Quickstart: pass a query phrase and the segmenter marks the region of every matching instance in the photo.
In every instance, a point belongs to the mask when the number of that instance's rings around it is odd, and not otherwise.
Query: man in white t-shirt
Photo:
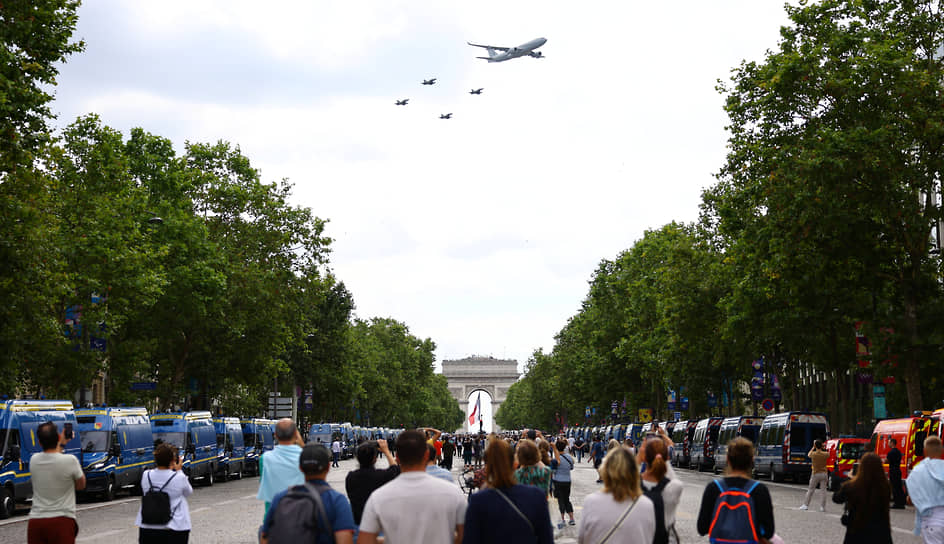
[[[52,542],[72,544],[78,531],[75,504],[75,491],[85,489],[86,479],[76,456],[62,453],[60,447],[68,441],[52,422],[47,422],[37,426],[36,435],[43,449],[42,453],[33,454],[29,460],[33,492],[32,503],[29,515],[27,542]]]
[[[425,436],[421,431],[408,430],[401,433],[397,439],[396,452],[401,469],[400,475],[371,494],[365,506],[359,529],[358,544],[376,544],[378,534],[384,533],[386,542],[393,544],[420,542],[427,544],[439,544],[460,543],[462,539],[465,513],[467,505],[466,499],[457,486],[426,474],[425,469],[429,456]]]
[[[339,439],[335,439],[331,444],[332,456],[333,456],[332,467],[339,467],[339,461],[342,450],[342,445]]]

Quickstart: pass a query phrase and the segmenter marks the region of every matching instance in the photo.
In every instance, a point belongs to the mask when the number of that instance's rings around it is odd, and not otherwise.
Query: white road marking
[[[141,499],[135,498],[126,498],[126,499],[81,506],[77,506],[76,510],[77,514],[79,512],[96,509],[139,501]],[[17,523],[28,522],[28,516],[25,512],[22,516],[14,519],[9,519],[4,521],[0,521],[0,526],[3,526]]]
[[[107,531],[88,536],[76,538],[75,542],[83,542],[95,540],[105,537],[120,534],[131,529],[117,529],[115,530]]]
[[[210,507],[202,507],[191,511],[191,514],[197,513],[205,511],[210,510]]]

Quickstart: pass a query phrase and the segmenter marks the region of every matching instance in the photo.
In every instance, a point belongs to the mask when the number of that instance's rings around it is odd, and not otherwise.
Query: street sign
[[[133,382],[130,387],[132,391],[137,391],[156,390],[157,382]]]
[[[652,421],[652,409],[648,408],[641,408],[638,412],[638,420],[643,423],[647,423]]]
[[[286,397],[276,396],[270,393],[268,399],[268,404],[267,409],[270,419],[288,418],[297,419],[297,405],[295,397]]]
[[[876,419],[882,419],[888,417],[887,414],[885,399],[885,385],[875,384],[873,387],[873,414]]]
[[[676,410],[673,414],[674,418],[674,421],[680,421],[681,419],[681,412],[677,411]]]
[[[774,402],[773,400],[768,398],[763,400],[762,407],[765,411],[772,411],[774,408]]]

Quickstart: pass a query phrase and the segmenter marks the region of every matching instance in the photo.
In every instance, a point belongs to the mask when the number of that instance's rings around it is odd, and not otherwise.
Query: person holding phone
[[[27,542],[31,544],[44,542],[73,543],[78,532],[75,505],[75,492],[83,490],[86,484],[86,479],[76,456],[62,453],[62,448],[68,441],[64,430],[60,433],[52,421],[39,425],[36,430],[36,436],[43,451],[35,454],[30,458],[31,480],[33,494],[27,529]]]
[[[191,526],[191,522],[187,498],[194,492],[186,475],[182,473],[182,460],[176,446],[168,443],[161,443],[154,449],[154,456],[157,468],[145,471],[141,479],[141,489],[146,493],[151,489],[160,489],[169,495],[172,518],[166,525],[152,525],[143,523],[140,507],[134,524],[139,527],[139,544],[156,544],[163,543],[184,544],[188,543]]]

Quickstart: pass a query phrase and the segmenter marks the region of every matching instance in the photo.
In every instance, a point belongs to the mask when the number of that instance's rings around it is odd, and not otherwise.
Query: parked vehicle
[[[32,497],[29,463],[33,454],[43,452],[36,438],[36,430],[39,425],[48,421],[54,422],[59,430],[71,433],[72,437],[65,445],[64,453],[76,456],[80,463],[82,457],[80,436],[71,402],[62,400],[8,400],[0,403],[0,433],[2,433],[3,453],[0,459],[0,518],[7,518],[14,514],[16,502],[23,502]]]
[[[323,443],[326,447],[330,447],[330,445],[333,440],[332,435],[331,424],[327,423],[321,423],[317,424],[313,424],[309,430],[308,442]],[[367,436],[362,428],[362,435],[366,440]]]
[[[173,444],[183,453],[183,471],[191,481],[201,480],[204,485],[213,485],[217,468],[216,433],[211,417],[211,413],[207,411],[159,413],[150,415],[152,435],[156,446],[161,441]]]
[[[232,478],[241,479],[245,468],[246,449],[243,438],[242,427],[238,418],[234,417],[218,417],[212,419],[216,435],[216,449],[217,455],[216,470],[218,479],[225,482]]]
[[[828,477],[827,486],[831,489],[838,489],[838,484],[846,479],[851,478],[855,466],[859,458],[864,454],[866,445],[870,443],[868,439],[852,437],[842,437],[835,439],[830,439],[824,444],[829,455],[827,466]]]
[[[829,426],[826,416],[822,413],[794,411],[770,415],[765,418],[761,427],[755,459],[755,476],[762,474],[769,476],[773,481],[782,481],[787,476],[791,476],[796,482],[807,482],[811,474],[812,465],[807,453],[811,450],[814,440],[828,441],[830,435]]]
[[[259,458],[265,451],[269,451],[273,449],[275,442],[274,432],[275,426],[275,421],[270,419],[258,418],[249,418],[241,420],[243,436],[243,440],[245,447],[245,470],[247,474],[254,475],[259,475]]]
[[[870,448],[881,458],[887,475],[889,468],[887,461],[887,455],[891,448],[889,441],[893,438],[897,440],[897,448],[902,452],[901,467],[901,475],[904,480],[915,464],[924,458],[923,446],[925,440],[932,431],[932,424],[937,421],[929,416],[918,415],[910,417],[881,420],[876,424],[869,442]]]
[[[729,442],[735,438],[739,437],[743,437],[756,444],[760,430],[763,421],[763,417],[743,416],[736,416],[727,418],[722,421],[718,439],[718,445],[715,456],[715,473],[720,473],[726,469],[727,462],[726,455]]]
[[[148,413],[145,408],[103,407],[76,410],[75,414],[82,445],[82,465],[87,481],[83,494],[99,494],[104,501],[112,501],[119,489],[131,488],[134,494],[141,494],[140,482],[143,472],[155,466],[153,454],[154,445]]]
[[[691,444],[698,421],[696,420],[682,420],[675,424],[671,437],[675,445],[674,449],[673,464],[678,467],[691,467]]]
[[[659,427],[664,430],[667,436],[671,437],[673,433],[676,422],[674,421],[664,421],[659,423]]]
[[[632,440],[634,444],[638,444],[643,435],[642,429],[644,424],[638,423],[632,423],[627,425],[625,438],[628,438]]]
[[[715,464],[715,455],[718,444],[718,440],[721,424],[724,418],[720,417],[708,417],[697,422],[691,442],[690,451],[690,464],[700,471],[706,470],[713,471]]]

